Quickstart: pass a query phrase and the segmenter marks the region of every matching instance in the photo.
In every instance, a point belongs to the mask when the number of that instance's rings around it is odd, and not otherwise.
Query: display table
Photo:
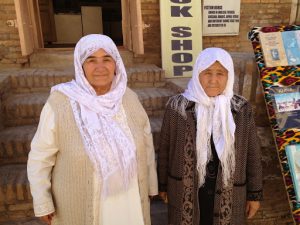
[[[276,32],[283,32],[296,30],[300,30],[300,26],[293,25],[289,26],[261,27],[254,27],[249,33],[248,37],[252,44],[259,72],[267,109],[270,122],[276,144],[277,151],[283,177],[284,177],[285,185],[294,220],[296,224],[300,224],[300,202],[296,198],[295,191],[290,171],[290,167],[287,160],[286,147],[292,145],[300,144],[300,111],[293,109],[290,111],[295,118],[283,118],[286,120],[279,120],[280,110],[284,110],[284,107],[288,108],[289,106],[279,101],[279,97],[276,98],[276,94],[280,93],[280,90],[287,91],[289,86],[292,91],[296,92],[300,86],[300,65],[290,65],[284,66],[266,67],[264,56],[266,52],[263,52],[263,49],[269,49],[261,46],[260,35],[261,33]],[[273,59],[278,61],[276,53]],[[297,100],[293,99],[289,102],[296,102]],[[286,93],[286,97],[290,96],[290,93]],[[286,109],[287,112],[292,109]],[[289,124],[287,121],[290,119]],[[296,107],[299,107],[295,104]]]

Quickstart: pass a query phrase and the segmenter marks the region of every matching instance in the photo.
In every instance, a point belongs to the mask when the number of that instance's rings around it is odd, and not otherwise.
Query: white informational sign
[[[166,73],[166,78],[183,77],[191,77],[194,63],[199,53],[202,49],[202,10],[201,0],[160,0],[160,12],[161,34],[162,66]]]
[[[240,0],[203,0],[203,36],[207,36],[230,35],[239,35],[240,13]]]

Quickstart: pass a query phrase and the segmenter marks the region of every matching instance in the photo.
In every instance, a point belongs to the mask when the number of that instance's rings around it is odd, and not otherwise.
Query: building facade
[[[72,46],[86,31],[84,26],[90,26],[84,20],[84,10],[80,1],[31,0],[1,0],[0,5],[0,67],[19,67],[28,66],[31,54],[41,49],[52,47],[59,47],[59,43],[65,43],[64,47]],[[103,20],[100,21],[103,33],[113,37],[117,44],[134,53],[136,62],[142,62],[153,63],[161,67],[161,44],[160,21],[160,7],[159,0],[116,0],[112,1],[85,1],[87,6],[100,6]],[[241,0],[240,15],[240,27],[238,35],[230,36],[211,36],[199,37],[199,43],[203,43],[203,48],[214,46],[221,47],[231,52],[252,52],[251,44],[247,38],[247,32],[255,26],[268,26],[295,23],[297,14],[297,7],[298,1],[290,0]],[[92,11],[85,10],[87,15],[92,15]],[[90,32],[99,32],[94,30],[91,27]],[[77,30],[76,25],[81,27]],[[93,23],[97,22],[94,18]],[[200,14],[202,9],[199,9]]]

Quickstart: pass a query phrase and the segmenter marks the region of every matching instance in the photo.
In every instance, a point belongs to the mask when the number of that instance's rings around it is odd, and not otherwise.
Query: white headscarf
[[[128,136],[124,129],[124,124],[120,124],[112,118],[120,111],[122,103],[122,98],[125,92],[127,84],[127,74],[122,60],[115,44],[110,38],[104,35],[96,34],[91,34],[80,39],[75,48],[74,53],[75,80],[54,86],[51,91],[59,91],[69,97],[71,104],[73,113],[83,141],[86,152],[93,164],[100,178],[102,185],[102,196],[104,197],[128,188],[131,179],[136,173],[136,148],[132,138]],[[103,49],[115,60],[116,66],[115,76],[110,91],[103,95],[97,96],[95,91],[86,78],[82,66],[86,58],[100,49]],[[129,130],[127,123],[125,126]]]
[[[196,103],[197,127],[196,142],[197,164],[197,169],[199,173],[199,180],[200,186],[204,185],[206,173],[206,166],[212,156],[210,139],[212,134],[217,154],[221,164],[222,168],[223,182],[224,186],[228,186],[229,182],[233,177],[235,166],[235,155],[234,140],[235,128],[236,128],[231,109],[230,101],[233,95],[234,71],[233,62],[231,56],[224,50],[220,48],[207,48],[200,53],[193,68],[193,75],[188,84],[187,88],[183,94],[187,99]],[[199,79],[199,74],[210,66],[217,61],[228,71],[228,78],[226,87],[222,94],[215,97],[208,97],[201,85]]]

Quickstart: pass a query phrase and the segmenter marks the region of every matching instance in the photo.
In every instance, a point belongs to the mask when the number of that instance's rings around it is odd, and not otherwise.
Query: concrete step
[[[29,184],[27,177],[26,168],[26,164],[12,164],[8,165],[0,166],[0,221],[8,221],[11,219],[19,219],[33,216],[32,203],[32,197],[30,193]]]
[[[34,125],[29,125],[25,126],[11,127],[5,129],[0,132],[0,165],[2,165],[14,163],[25,163],[27,162],[28,154],[30,150],[30,144],[33,137],[36,131],[37,127]]]
[[[140,100],[148,115],[149,116],[162,116],[165,110],[165,106],[169,98],[175,94],[175,92],[171,90],[164,88],[141,88],[137,89],[133,89],[137,94]]]
[[[5,118],[3,122],[5,126],[17,126],[24,125],[37,124],[38,123],[41,111],[49,95],[49,92],[39,92],[35,93],[12,94],[5,100],[2,108],[4,117]]]
[[[12,70],[5,73],[11,76],[9,78],[11,90],[15,93],[23,93],[34,92],[49,91],[51,87],[57,84],[69,81],[74,79],[74,69],[71,65],[71,67],[61,68],[33,68],[17,70]],[[164,70],[152,64],[134,64],[136,65],[127,66],[126,69],[128,77],[128,87],[160,87],[165,85],[164,78]]]
[[[49,92],[36,92],[32,93],[26,93],[12,94],[4,101],[2,109],[5,120],[3,122],[5,126],[15,126],[36,124],[38,123],[41,111],[49,95]],[[149,116],[157,116],[163,114],[165,105],[169,97],[175,93],[173,91],[163,88],[135,88],[133,89],[137,94],[142,104],[147,112]]]

